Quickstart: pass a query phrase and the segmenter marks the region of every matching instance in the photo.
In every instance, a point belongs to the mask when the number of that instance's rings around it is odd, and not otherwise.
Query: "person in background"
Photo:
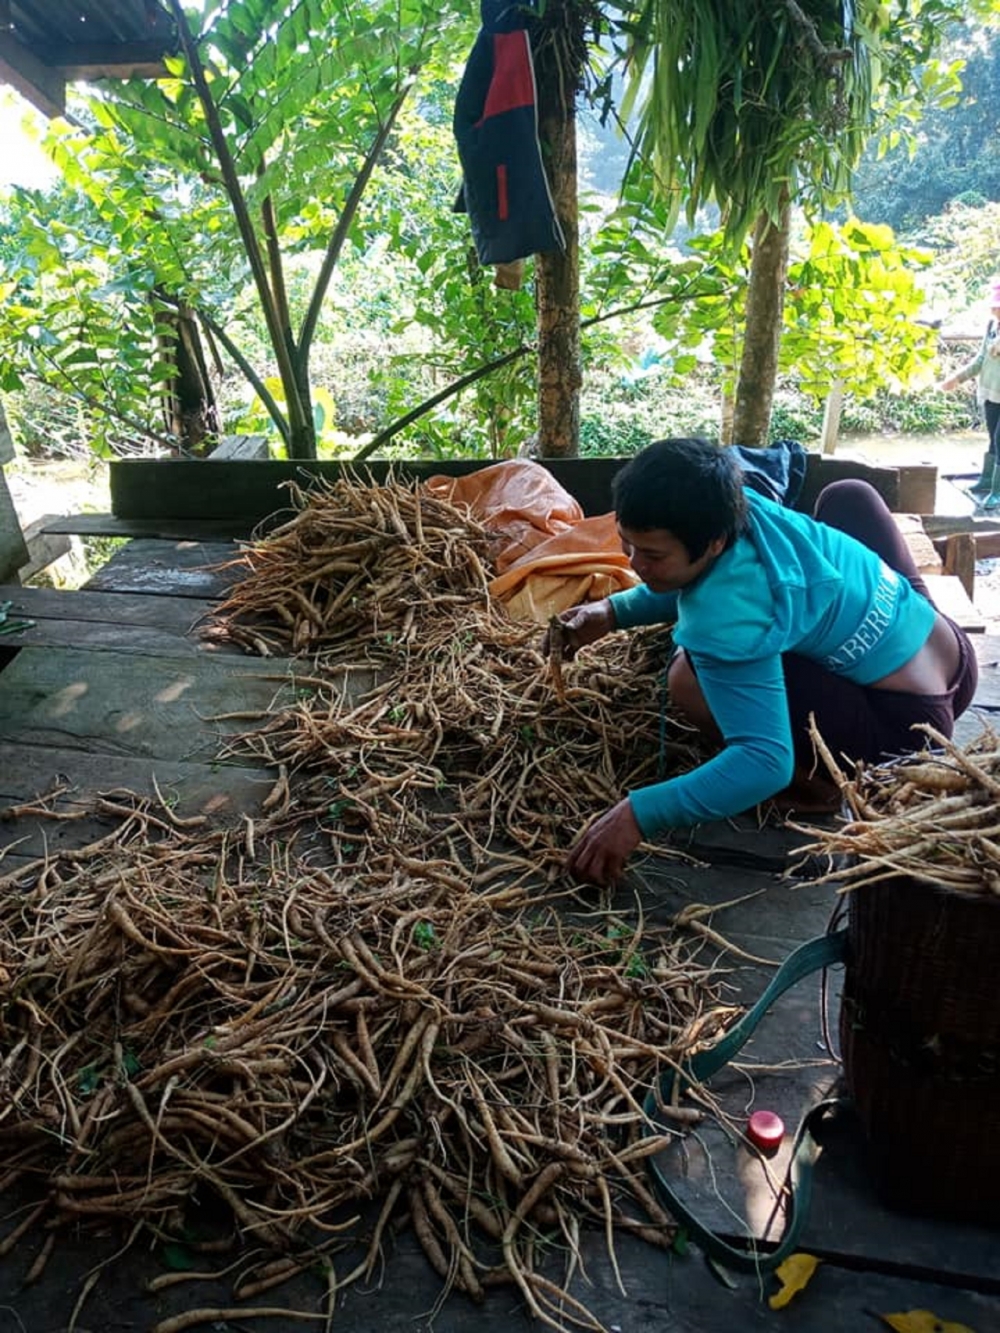
[[[927,738],[911,726],[925,722],[947,735],[974,695],[977,679],[976,655],[966,634],[935,608],[903,538],[879,493],[864,481],[841,480],[823,489],[811,518],[746,489],[738,457],[704,439],[661,439],[634,456],[613,478],[612,495],[620,540],[642,584],[561,613],[563,653],[567,658],[612,630],[673,622],[675,650],[667,675],[672,705],[721,748],[703,764],[672,779],[633,790],[586,828],[570,851],[566,867],[576,879],[604,885],[616,879],[639,842],[669,830],[734,815],[785,791],[801,805],[818,792],[829,801],[833,784],[816,776],[809,714],[834,755],[867,762],[921,749]]]
[[[998,435],[1000,431],[1000,276],[991,281],[988,291],[990,316],[982,342],[976,356],[955,373],[942,381],[939,388],[948,391],[974,377],[978,377],[977,391],[984,415],[989,443],[981,474],[970,490],[983,510],[989,512],[1000,508],[1000,467],[998,463]]]

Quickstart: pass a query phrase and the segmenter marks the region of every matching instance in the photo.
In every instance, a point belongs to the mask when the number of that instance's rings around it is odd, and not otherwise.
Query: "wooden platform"
[[[256,811],[274,776],[268,770],[216,762],[227,735],[249,724],[226,715],[254,712],[295,687],[295,663],[250,659],[206,645],[195,630],[234,576],[232,543],[142,537],[128,544],[79,594],[8,588],[4,593],[33,625],[6,643],[13,659],[0,676],[0,800],[5,806],[27,800],[57,784],[66,787],[61,809],[82,808],[96,793],[114,787],[168,792],[178,811],[228,818]],[[729,1333],[743,1327],[821,1333],[879,1327],[871,1314],[923,1308],[982,1333],[1000,1328],[1000,1232],[887,1213],[874,1194],[856,1127],[847,1116],[829,1127],[802,1249],[821,1255],[825,1263],[792,1311],[771,1311],[766,1302],[775,1280],[710,1273],[696,1248],[669,1255],[623,1238],[617,1252],[622,1291],[597,1235],[583,1237],[585,1273],[578,1292],[609,1329]],[[723,903],[744,894],[757,896],[719,912],[712,923],[747,951],[775,961],[826,928],[837,898],[831,889],[781,876],[802,834],[743,818],[675,837],[698,863],[672,865],[669,874],[636,864],[612,904],[622,914],[641,909],[650,921],[665,923],[686,905]],[[838,1066],[826,1048],[817,986],[807,982],[781,1000],[739,1064],[713,1085],[737,1115],[762,1106],[778,1109],[788,1124],[838,1080]],[[524,1333],[532,1324],[511,1291],[492,1292],[481,1309],[454,1297],[431,1319],[442,1284],[405,1236],[387,1259],[386,1282],[349,1292],[337,1311],[336,1327],[354,1333],[370,1330]],[[767,1236],[773,1227],[770,1187],[760,1171],[721,1137],[707,1134],[685,1167],[693,1201],[724,1234]],[[19,1249],[0,1257],[0,1333],[48,1333],[66,1326],[84,1275],[115,1245],[111,1238],[70,1239],[60,1251],[58,1281],[23,1288],[26,1261]],[[123,1304],[146,1326],[191,1306],[191,1292],[181,1286],[147,1297],[142,1284],[163,1268],[158,1254],[143,1251],[99,1284],[80,1322],[88,1328],[117,1326]],[[1,866],[94,836],[94,823],[39,821],[33,825],[0,823]],[[979,637],[981,711],[964,723],[976,728],[1000,706],[1000,640]],[[772,970],[725,955],[717,964],[735,1002],[753,1002]],[[280,1293],[280,1305],[318,1309],[322,1279],[308,1274]],[[223,1279],[197,1292],[197,1305],[233,1304]]]
[[[907,545],[919,571],[927,583],[937,607],[969,633],[985,633],[986,623],[974,604],[975,561],[977,557],[975,534],[951,534],[936,542],[928,533],[924,519],[920,514],[903,512],[892,515]]]

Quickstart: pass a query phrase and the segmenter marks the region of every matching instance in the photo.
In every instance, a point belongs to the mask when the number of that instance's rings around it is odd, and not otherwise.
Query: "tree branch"
[[[414,421],[473,383],[512,362],[533,349],[523,345],[501,357],[476,369],[450,385],[399,419],[373,438],[352,458],[352,462],[364,461],[380,447]]]
[[[827,71],[828,76],[832,77],[836,72],[836,66],[852,58],[851,50],[843,47],[838,48],[826,46],[819,36],[815,24],[804,12],[795,0],[785,0],[785,5],[793,25],[800,37],[802,43],[819,66]]]
[[[119,422],[142,437],[152,441],[171,451],[178,449],[178,440],[161,434],[140,420],[132,417],[114,406],[113,394],[99,396],[83,391],[50,354],[40,348],[47,363],[51,366],[55,373],[52,380],[36,373],[37,379],[48,387],[86,405],[95,411]]]
[[[196,314],[213,336],[227,351],[260,398],[268,414],[275,423],[287,448],[290,442],[288,422],[282,414],[279,406],[259,375],[222,327],[215,322],[205,311],[197,310]]]
[[[285,388],[289,420],[289,440],[300,438],[306,427],[305,411],[300,399],[297,379],[281,325],[263,257],[217,108],[209,87],[196,45],[192,37],[180,0],[168,0],[176,22],[181,43],[206,120],[213,147],[221,169],[224,183],[247,255],[273,346],[282,382]]]
[[[324,258],[302,326],[298,343],[299,352],[306,363],[326,292],[345,240],[358,209],[361,198],[410,89],[412,81],[402,89],[380,129],[354,181],[328,244]]]
[[[385,443],[435,407],[474,383],[536,349],[530,345],[522,344],[517,348],[467,374],[422,403],[374,437],[350,460],[357,463],[366,460]],[[654,308],[666,304],[698,299],[699,293],[692,291],[639,302],[591,317],[580,324],[581,332],[596,325],[640,310]]]

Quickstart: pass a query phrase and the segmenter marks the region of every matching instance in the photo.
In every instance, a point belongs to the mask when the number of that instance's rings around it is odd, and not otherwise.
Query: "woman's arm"
[[[689,773],[630,792],[628,798],[640,830],[647,837],[670,827],[685,827],[737,814],[776,794],[790,783],[794,769],[794,756],[783,671],[780,656],[749,662],[723,662],[690,654],[705,701],[725,741],[725,749]]]
[[[693,660],[704,696],[726,741],[726,749],[690,773],[635,790],[592,823],[571,849],[565,868],[579,880],[605,885],[617,880],[628,858],[640,842],[670,828],[684,827],[740,813],[788,786],[794,771],[794,758],[783,672],[779,656],[751,663],[724,663],[694,656]]]
[[[612,609],[617,627],[625,629],[644,625],[671,624],[677,620],[677,593],[654,593],[645,583],[621,592],[612,594],[607,599]]]
[[[939,387],[943,390],[950,390],[978,374],[981,369],[989,341],[989,331],[986,332],[977,355],[963,366],[956,372],[942,381]]]

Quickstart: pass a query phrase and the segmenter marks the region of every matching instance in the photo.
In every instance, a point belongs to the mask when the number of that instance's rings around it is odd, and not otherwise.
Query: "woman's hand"
[[[642,840],[642,835],[627,797],[619,802],[587,828],[570,852],[565,868],[577,880],[607,887],[621,875],[626,860]]]
[[[580,648],[596,641],[617,628],[613,610],[608,598],[596,602],[584,603],[560,613],[558,619],[561,626],[562,659],[573,660]],[[551,650],[551,636],[547,630],[542,643],[542,653],[547,657]]]

